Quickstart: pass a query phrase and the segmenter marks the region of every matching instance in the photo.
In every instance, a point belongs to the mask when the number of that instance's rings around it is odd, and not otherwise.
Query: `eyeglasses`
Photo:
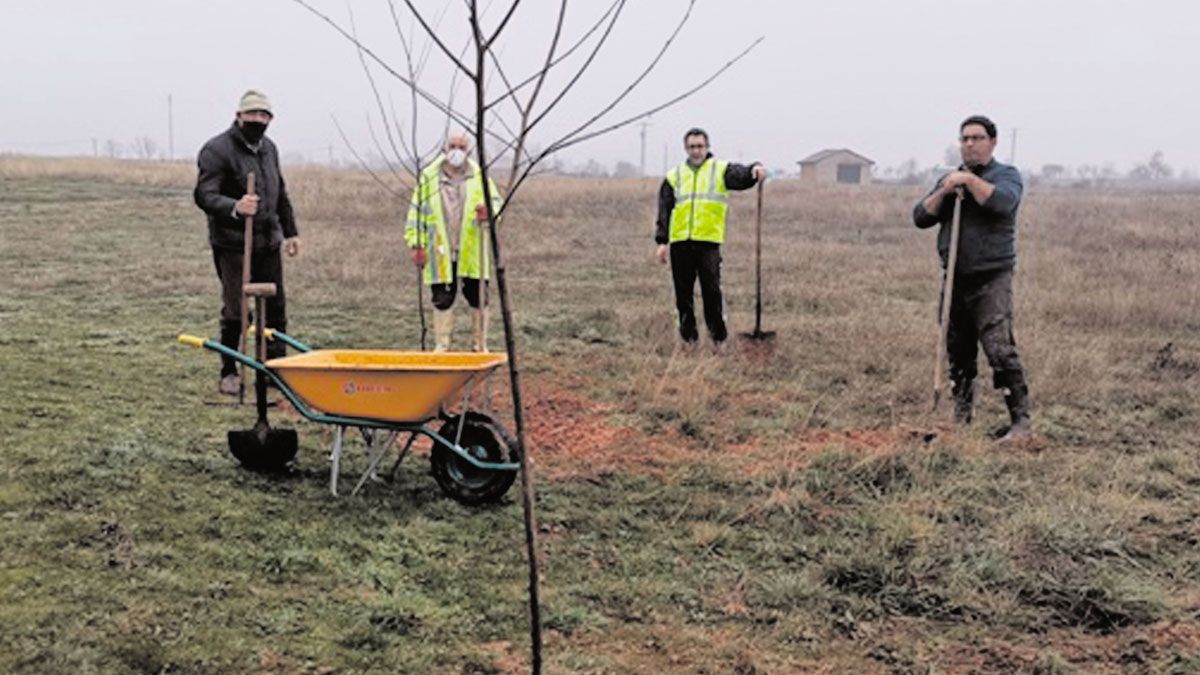
[[[986,135],[980,134],[976,134],[974,135],[964,135],[960,137],[960,142],[964,143],[971,142],[982,142],[989,139],[990,137]]]
[[[704,149],[708,147],[707,144],[687,144],[686,147],[688,149]]]

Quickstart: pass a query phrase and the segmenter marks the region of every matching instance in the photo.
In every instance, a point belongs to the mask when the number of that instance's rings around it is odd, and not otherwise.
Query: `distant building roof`
[[[840,153],[846,153],[856,158],[865,164],[872,165],[876,163],[862,155],[845,148],[839,149],[825,149],[815,153],[799,161],[798,164],[804,164],[817,163],[833,155]]]

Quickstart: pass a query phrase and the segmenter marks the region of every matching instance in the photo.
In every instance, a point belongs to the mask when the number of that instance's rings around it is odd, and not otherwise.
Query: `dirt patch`
[[[653,435],[615,420],[617,413],[630,413],[630,406],[597,402],[577,392],[587,385],[585,379],[559,378],[549,381],[539,381],[527,387],[525,395],[526,439],[540,476],[548,480],[569,480],[616,474],[643,474],[663,476],[682,464],[719,460],[731,473],[750,478],[802,469],[812,457],[829,450],[847,451],[865,456],[889,454],[906,445],[940,442],[955,436],[952,427],[920,428],[903,425],[878,429],[811,429],[796,434],[793,438],[751,439],[741,443],[727,444],[716,450],[670,426]],[[505,390],[493,391],[489,408],[511,428],[511,403]],[[298,422],[303,418],[287,400],[279,400],[269,413],[276,418]],[[415,453],[427,454],[430,442],[422,437],[414,446]]]
[[[708,453],[674,431],[652,436],[632,427],[620,425],[610,420],[615,407],[592,401],[559,386],[541,385],[532,388],[526,408],[527,438],[533,458],[541,475],[552,480],[559,480],[617,473],[639,473],[662,474],[671,466],[700,459]]]
[[[559,384],[540,384],[530,388],[526,410],[527,440],[540,473],[548,479],[559,480],[617,473],[643,473],[661,475],[674,466],[688,462],[711,461],[716,457],[738,475],[753,477],[801,467],[814,455],[834,448],[868,455],[888,453],[905,444],[927,442],[938,435],[925,430],[902,426],[884,429],[811,430],[800,434],[793,440],[764,443],[756,439],[712,450],[670,427],[654,435],[614,422],[611,417],[620,407],[590,400]]]

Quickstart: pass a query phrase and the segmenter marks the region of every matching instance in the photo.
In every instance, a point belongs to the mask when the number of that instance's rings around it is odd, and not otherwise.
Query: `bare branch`
[[[535,166],[547,157],[564,149],[619,129],[674,105],[690,97],[715,80],[726,71],[741,60],[763,41],[764,37],[759,37],[749,46],[726,63],[719,69],[695,86],[663,103],[630,117],[600,129],[577,136],[578,130],[567,135],[552,143],[544,150],[536,156],[534,161],[526,166],[520,177],[509,190],[508,198],[501,207],[501,214],[511,202],[511,197],[529,176]]]
[[[429,37],[438,47],[449,60],[467,76],[473,79],[476,75],[443,43],[437,33],[437,29],[429,25],[421,14],[414,5],[412,0],[404,0],[410,11]]]
[[[486,41],[483,46],[483,51],[489,51],[492,45],[502,32],[520,4],[521,0],[514,0],[507,12],[491,36]]]
[[[398,139],[405,154],[400,159],[400,165],[405,171],[412,172],[411,160],[416,156],[413,149],[405,138],[405,134],[401,126],[402,120],[396,112],[395,107],[395,102],[389,96],[389,108],[391,111],[391,123],[394,127],[395,134]],[[416,118],[414,116],[413,121],[414,127]]]
[[[510,191],[517,172],[529,133],[532,127],[529,118],[550,70],[561,35],[567,7],[567,0],[562,0],[555,30],[541,74],[536,83],[528,101],[522,110],[521,125],[518,135],[516,150],[513,155],[513,161],[506,184],[506,191]]]
[[[519,148],[523,144],[519,141],[522,135],[514,131],[497,109],[491,113],[504,129],[511,136],[511,141],[505,144],[500,153],[495,154],[490,164],[497,162],[503,154],[515,146]],[[491,58],[495,67],[503,82],[510,92],[515,91],[512,87],[498,58],[493,51],[489,49],[488,54]],[[522,117],[522,125],[526,121],[528,108],[523,108],[513,92],[511,99],[517,111]],[[522,150],[518,148],[513,157],[520,157]],[[532,161],[532,156],[525,152],[526,158]],[[500,137],[492,131],[490,135]],[[563,0],[564,5],[567,0]]]
[[[615,0],[595,23],[572,46],[557,57],[551,64],[551,68],[556,66],[571,55],[586,43],[589,38],[601,27],[612,12],[619,6],[628,0]],[[486,110],[492,108],[505,98],[534,82],[541,76],[542,71],[539,70],[526,78],[512,88],[512,92],[508,92],[484,106]]]
[[[627,0],[617,0],[616,9],[607,27],[593,50],[567,86],[572,86],[589,66],[607,40],[624,7]],[[522,130],[523,135],[519,135],[503,147],[500,154],[523,143],[523,137],[527,137],[532,125],[527,123],[532,104],[527,107],[518,106],[523,115]],[[544,66],[534,77],[539,90],[549,71],[548,67]],[[551,107],[562,97],[562,93],[552,102]],[[561,27],[562,14],[560,13],[559,21]],[[519,157],[521,153],[517,152],[514,157]],[[515,173],[515,166],[510,178]],[[554,63],[552,59],[546,63]],[[562,10],[565,12],[565,5]],[[534,99],[537,93],[535,90]]]
[[[564,137],[553,145],[555,151],[574,145],[621,128],[646,117],[650,116],[691,96],[705,87],[746,56],[766,38],[759,37],[745,49],[727,62],[723,66],[692,88],[658,105],[602,129],[577,136],[585,127],[580,128]]]
[[[462,114],[452,109],[439,99],[422,88],[412,79],[398,72],[376,54],[368,47],[359,42],[340,25],[329,17],[309,5],[306,0],[292,0],[329,25],[345,39],[359,48],[389,74],[405,85],[414,89],[419,96],[437,109],[465,126],[469,124],[468,119]]]
[[[584,130],[604,116],[614,108],[639,85],[653,71],[680,33],[690,18],[695,4],[695,0],[690,0],[686,11],[674,30],[668,37],[656,56],[650,63],[626,89],[599,112],[578,128],[577,132]],[[557,98],[548,105],[528,126],[532,128],[542,121],[565,96],[578,81],[578,77],[567,84],[560,92]]]
[[[403,163],[403,156],[398,149],[391,131],[391,126],[388,122],[387,115],[378,87],[361,48],[357,48],[356,52],[363,71],[370,85],[377,106],[382,119],[382,123],[390,146],[397,160]],[[375,135],[368,115],[368,127],[373,140],[388,169],[399,179],[399,173],[388,158]],[[351,33],[358,44],[357,30],[352,9],[347,1]]]
[[[414,89],[410,87],[411,103],[411,110],[410,129],[412,137],[411,143],[405,142],[406,150],[411,158],[411,172],[420,186],[423,158],[418,152],[419,99]],[[388,0],[389,11],[399,40],[401,44],[410,79],[415,82],[419,79],[417,71],[414,65],[411,46],[400,24],[398,15],[393,0]],[[439,17],[438,22],[445,16],[446,5]],[[397,132],[403,141],[405,135],[399,132],[399,126],[397,123]]]
[[[377,183],[398,200],[403,201],[403,196],[384,181],[376,174],[357,152],[346,136],[336,117],[332,116],[334,124],[347,148],[359,164],[361,168],[373,178]],[[401,184],[407,189],[411,190],[413,188],[407,182],[401,179]]]
[[[389,158],[376,133],[369,114],[367,114],[366,119],[369,134],[376,149],[385,166],[396,179],[402,181],[404,180],[399,169],[398,171]],[[384,122],[385,128],[387,125],[387,121],[385,118]],[[397,158],[402,164],[403,158]]]

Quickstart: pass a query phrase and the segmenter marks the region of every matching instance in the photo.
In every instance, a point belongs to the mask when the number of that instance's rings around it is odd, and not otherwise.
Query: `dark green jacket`
[[[995,186],[992,196],[982,204],[976,202],[969,191],[965,191],[961,214],[959,246],[956,263],[956,276],[988,271],[1014,268],[1016,260],[1016,218],[1023,190],[1022,180],[1018,169],[993,159],[988,165],[972,169],[976,175]],[[915,206],[913,216],[915,226],[924,229],[941,223],[937,244],[943,270],[947,262],[954,205],[954,195],[947,196],[936,213],[929,213],[924,206],[925,199],[941,186],[944,175],[929,193]]]

